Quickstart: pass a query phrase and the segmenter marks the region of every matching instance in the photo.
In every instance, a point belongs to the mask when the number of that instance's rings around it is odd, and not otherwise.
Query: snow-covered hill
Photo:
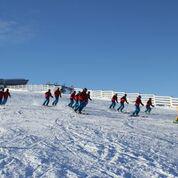
[[[84,111],[90,115],[78,115],[66,106],[68,101],[64,96],[57,107],[45,107],[41,106],[44,97],[40,94],[21,93],[14,93],[7,107],[0,107],[0,177],[48,177],[50,178],[57,177],[61,178],[66,177],[79,177],[83,178],[88,177],[99,177],[103,178],[118,177],[124,177],[128,178],[135,177],[139,178],[162,177],[178,177],[178,125],[172,123],[176,116],[176,112],[163,109],[154,109],[153,113],[147,117],[130,118],[128,114],[122,114],[108,109],[109,102],[101,101],[92,101]],[[128,112],[134,110],[133,105],[126,108]],[[146,116],[143,112],[139,115]]]

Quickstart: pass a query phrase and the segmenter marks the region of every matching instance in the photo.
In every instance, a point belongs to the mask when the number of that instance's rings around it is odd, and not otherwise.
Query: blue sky
[[[118,91],[149,93],[164,95],[178,96],[178,9],[177,11],[178,4],[178,0],[123,0],[29,0],[16,0],[14,1],[0,0],[0,57],[1,67],[0,78],[29,78],[31,83],[45,83],[49,81],[63,83],[80,87],[86,87],[94,89],[112,89]]]

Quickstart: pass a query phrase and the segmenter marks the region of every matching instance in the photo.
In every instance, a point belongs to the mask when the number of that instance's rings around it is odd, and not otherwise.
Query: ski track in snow
[[[44,97],[40,94],[24,92],[14,92],[7,106],[0,108],[0,177],[36,177],[51,178],[56,177],[83,178],[88,177],[115,178],[124,177],[129,178],[133,177],[140,178],[161,177],[159,178],[172,177],[178,177],[178,125],[171,123],[176,116],[176,112],[163,109],[154,109],[152,114],[147,117],[141,117],[146,115],[142,112],[140,117],[129,117],[129,114],[122,114],[108,108],[109,102],[103,101],[91,101],[85,110],[90,115],[78,115],[71,109],[66,106],[68,101],[65,96],[60,100],[58,106],[54,107],[45,107],[41,106]],[[126,106],[126,111],[130,112],[135,108],[132,106]]]

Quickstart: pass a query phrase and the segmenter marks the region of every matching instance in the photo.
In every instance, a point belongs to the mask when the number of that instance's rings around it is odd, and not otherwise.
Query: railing
[[[131,93],[127,93],[127,96],[129,103],[134,103],[138,95],[141,95],[143,103],[146,103],[149,98],[152,98],[154,106],[162,106],[166,107],[177,108],[178,106],[178,98],[174,98],[169,96],[158,96],[153,94],[149,94]],[[57,87],[56,86],[42,85],[18,85],[16,86],[7,86],[12,90],[16,90],[29,91],[40,92],[44,92],[48,90],[49,89],[53,90]],[[125,93],[125,92],[106,91],[98,90],[90,90],[91,94],[91,97],[95,99],[110,100],[111,100],[112,96],[116,93],[118,94],[118,98],[122,97]],[[75,88],[76,91],[82,91],[82,89],[80,88]]]
[[[49,89],[53,90],[57,87],[54,86],[46,85],[18,85],[14,86],[8,86],[6,87],[12,90],[16,90],[29,91],[43,92]]]

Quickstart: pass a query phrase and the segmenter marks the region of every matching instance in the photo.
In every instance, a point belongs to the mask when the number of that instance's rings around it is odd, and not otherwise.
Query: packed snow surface
[[[38,177],[61,178],[69,177],[73,178],[78,177],[83,178],[87,177],[94,178],[98,177],[100,178],[121,177],[132,178],[130,177],[142,178],[159,177],[163,178],[168,177],[178,177],[178,124],[172,124],[176,116],[176,112],[171,110],[154,108],[152,114],[146,116],[143,107],[139,117],[130,117],[128,113],[122,114],[108,108],[110,102],[94,100],[90,102],[84,112],[89,114],[82,115],[78,115],[71,109],[67,107],[68,100],[66,96],[60,99],[58,106],[54,107],[47,107],[41,106],[43,102],[43,95],[38,93],[20,92],[12,93],[12,97],[6,106],[0,108],[0,177]],[[134,105],[126,106],[125,112],[130,112],[134,110]]]

